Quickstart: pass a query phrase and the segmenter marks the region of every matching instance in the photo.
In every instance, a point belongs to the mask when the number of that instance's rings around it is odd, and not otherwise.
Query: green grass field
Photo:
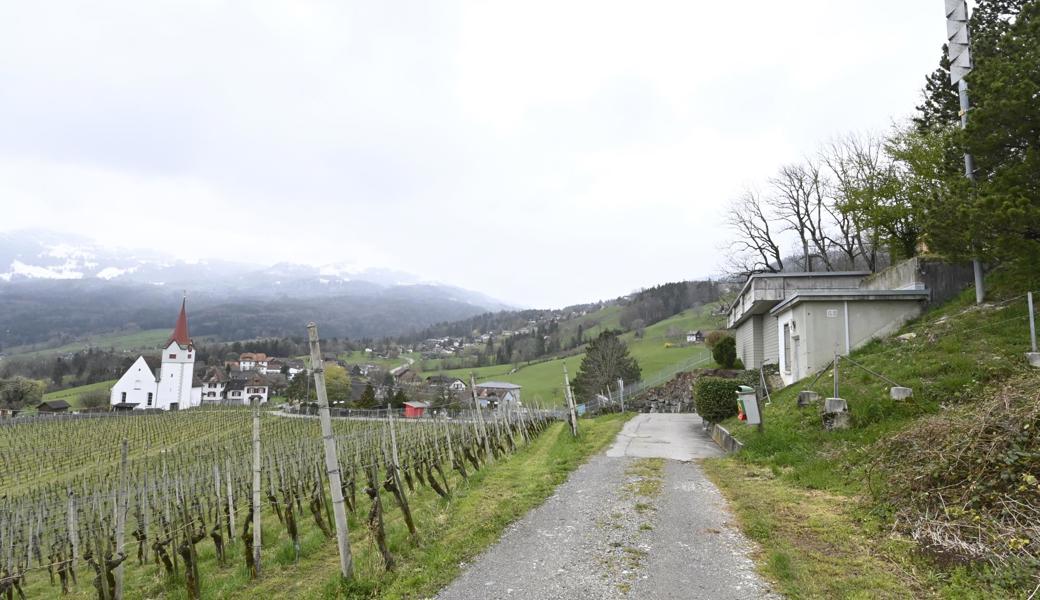
[[[46,393],[42,396],[44,400],[64,400],[74,407],[78,407],[79,396],[85,393],[99,391],[108,392],[117,380],[109,380]]]
[[[167,340],[170,334],[170,328],[94,335],[56,347],[39,349],[31,346],[13,347],[7,352],[11,356],[40,356],[73,353],[92,347],[106,349],[112,348],[118,351],[127,351],[157,348]]]
[[[721,326],[718,318],[710,315],[710,306],[691,309],[646,328],[642,338],[636,338],[634,332],[625,333],[622,338],[642,368],[643,379],[649,381],[670,372],[679,366],[710,355],[709,351],[702,345],[685,345],[685,332],[692,329],[712,329]],[[468,384],[470,373],[474,374],[478,382],[491,380],[508,382],[522,386],[521,396],[525,404],[561,406],[564,402],[563,390],[563,368],[565,364],[572,378],[579,370],[584,353],[573,356],[536,363],[524,364],[513,374],[513,365],[501,365],[471,369],[459,369],[443,371],[427,371],[424,375],[440,373],[461,378]],[[619,307],[609,307],[585,317],[606,313],[602,321],[606,323],[619,315]],[[678,335],[668,336],[668,331],[677,331]]]
[[[414,353],[402,353],[399,358],[393,359],[382,359],[373,354],[367,354],[363,351],[353,351],[338,354],[339,359],[351,365],[358,364],[372,364],[387,370],[393,369],[406,363],[408,358],[418,361],[420,357]]]

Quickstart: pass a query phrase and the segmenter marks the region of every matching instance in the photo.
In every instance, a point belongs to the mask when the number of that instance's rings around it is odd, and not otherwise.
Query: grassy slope
[[[888,384],[849,364],[841,369],[841,395],[849,402],[854,426],[846,432],[823,432],[818,408],[798,409],[795,405],[797,394],[811,382],[802,381],[775,394],[771,405],[764,409],[765,431],[761,434],[734,419],[724,424],[746,445],[739,457],[709,461],[708,470],[733,503],[744,529],[764,547],[763,569],[790,597],[970,597],[1005,596],[1012,592],[977,580],[962,569],[945,573],[911,551],[912,543],[889,535],[884,506],[875,506],[869,496],[871,477],[871,444],[912,425],[917,418],[944,410],[947,406],[969,404],[991,383],[1002,381],[1027,368],[1023,354],[1028,348],[1027,313],[1024,300],[1018,299],[980,310],[973,306],[973,291],[908,325],[904,331],[916,334],[915,339],[878,341],[852,354],[853,359],[915,391],[913,400],[904,403],[888,400]],[[817,382],[815,390],[829,397],[832,381],[828,374]]]
[[[449,503],[426,487],[418,487],[408,500],[419,532],[419,545],[412,544],[396,504],[389,494],[382,494],[388,542],[397,564],[396,571],[384,574],[380,557],[364,521],[350,514],[351,542],[356,579],[348,586],[341,583],[338,576],[338,558],[335,541],[323,537],[308,514],[298,515],[301,533],[301,560],[293,565],[293,548],[284,527],[267,511],[263,522],[264,576],[257,582],[249,582],[242,556],[243,544],[238,540],[228,550],[228,566],[217,565],[212,544],[208,539],[198,545],[203,598],[336,598],[421,598],[430,596],[457,576],[464,562],[473,558],[497,540],[505,527],[542,503],[569,474],[613,440],[627,418],[619,414],[583,420],[580,438],[572,439],[562,423],[556,423],[530,445],[504,460],[470,475],[469,484],[463,483],[453,470],[449,475],[454,496]],[[183,582],[168,583],[153,566],[135,567],[127,570],[126,598],[186,598]],[[54,596],[56,589],[48,585],[46,573],[32,574],[26,593],[29,598]],[[68,598],[95,598],[86,570],[81,570],[79,584]],[[359,489],[358,498],[367,517],[369,503]]]
[[[15,347],[10,349],[9,354],[13,356],[40,356],[58,354],[72,353],[92,347],[107,349],[112,348],[119,351],[126,351],[146,349],[155,349],[168,339],[170,332],[170,328],[162,329],[143,330],[130,333],[115,333],[94,335],[58,347],[36,350],[31,347]]]
[[[44,393],[44,400],[64,400],[74,407],[78,407],[79,395],[97,390],[108,392],[117,380],[109,380],[51,392]]]
[[[352,351],[338,354],[339,359],[351,365],[358,364],[370,364],[378,366],[386,370],[392,369],[407,363],[407,358],[411,358],[417,361],[420,359],[420,355],[413,353],[403,353],[399,358],[391,359],[382,359],[372,354],[367,354],[362,351]]]
[[[710,307],[691,309],[646,328],[642,339],[637,339],[631,331],[622,336],[642,368],[644,380],[648,380],[659,374],[695,359],[708,356],[708,350],[702,345],[685,346],[682,342],[685,332],[690,329],[718,327],[718,319],[709,315]],[[521,366],[517,373],[512,373],[513,365],[500,365],[475,369],[460,369],[443,371],[444,374],[460,377],[468,381],[470,373],[474,373],[478,382],[487,380],[506,381],[523,386],[522,397],[525,401],[553,405],[562,405],[563,367],[565,363],[572,377],[576,374],[584,354]],[[609,312],[619,307],[608,307],[583,318]],[[673,339],[665,336],[671,328],[681,333]],[[608,314],[601,319],[607,324],[612,317]]]

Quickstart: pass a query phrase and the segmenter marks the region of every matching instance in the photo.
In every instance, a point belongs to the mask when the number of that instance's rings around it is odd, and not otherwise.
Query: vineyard
[[[461,410],[419,419],[401,419],[386,411],[374,411],[367,417],[333,420],[331,434],[336,451],[329,464],[319,419],[243,408],[202,408],[161,414],[42,417],[0,424],[0,597],[47,598],[60,595],[107,600],[127,597],[213,597],[229,573],[243,574],[243,579],[261,578],[269,563],[292,566],[305,553],[338,536],[337,497],[350,515],[349,539],[344,535],[348,563],[351,546],[375,547],[379,560],[344,566],[348,570],[393,570],[396,563],[385,524],[388,519],[403,520],[409,544],[418,544],[423,523],[417,523],[408,499],[431,490],[445,501],[476,472],[528,443],[549,424],[550,415],[528,410]]]

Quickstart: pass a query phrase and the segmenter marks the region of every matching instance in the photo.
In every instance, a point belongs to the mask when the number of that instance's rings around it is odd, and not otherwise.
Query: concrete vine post
[[[337,542],[340,558],[340,568],[342,577],[349,580],[352,576],[353,568],[345,504],[335,438],[333,434],[322,359],[319,345],[317,327],[313,321],[307,324],[311,361],[319,407],[319,415],[324,446],[327,472],[332,500]]]
[[[255,402],[254,407],[252,426],[252,495],[253,521],[252,525],[254,564],[254,568],[258,578],[261,573],[261,545],[262,541],[261,530],[261,468],[260,435],[260,420],[259,403]]]

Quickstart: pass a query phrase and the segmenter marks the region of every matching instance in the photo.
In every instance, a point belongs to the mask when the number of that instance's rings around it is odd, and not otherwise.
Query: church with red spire
[[[162,351],[160,367],[157,376],[143,356],[139,357],[111,389],[110,404],[117,409],[150,409],[175,410],[200,406],[202,394],[201,384],[195,385],[194,368],[195,350],[189,334],[185,298],[171,334]]]

